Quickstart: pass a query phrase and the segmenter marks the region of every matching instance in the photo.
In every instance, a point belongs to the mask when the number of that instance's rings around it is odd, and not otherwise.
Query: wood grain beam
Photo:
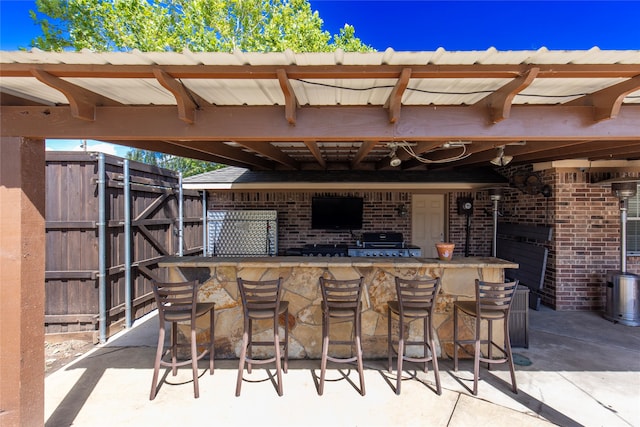
[[[411,68],[404,68],[401,73],[396,84],[385,103],[384,107],[388,109],[389,115],[389,123],[395,123],[399,120],[402,103],[402,98],[411,76]]]
[[[87,121],[95,121],[96,107],[99,105],[120,105],[120,104],[103,96],[80,87],[44,71],[40,68],[36,67],[31,67],[31,75],[41,82],[61,92],[68,100],[72,115],[75,118]]]
[[[103,140],[106,142],[138,149],[159,152],[187,158],[239,167],[250,168],[246,163],[231,160],[220,156],[216,156],[206,152],[176,145],[169,141],[130,140]]]
[[[357,167],[368,154],[375,148],[379,141],[363,141],[354,157],[350,163],[351,168],[356,169]]]
[[[640,160],[640,144],[637,144],[628,146],[616,148],[615,150],[606,149],[596,152],[591,152],[589,155],[589,159],[593,161],[596,160],[625,159],[623,160]]]
[[[317,143],[314,141],[304,141],[305,144],[314,157],[318,163],[322,168],[326,168],[326,162],[321,153]]]
[[[539,163],[547,161],[591,157],[592,154],[608,150],[612,153],[619,153],[629,151],[629,147],[634,147],[640,154],[640,141],[620,141],[616,142],[583,140],[585,141],[527,141],[526,145],[505,145],[505,155],[513,156],[513,164]],[[503,144],[496,143],[486,146],[487,150],[475,154],[468,158],[455,162],[454,167],[460,167],[479,165],[488,165],[489,161],[497,156],[494,149]],[[451,167],[451,165],[441,164],[434,164],[430,169],[437,169]]]
[[[291,169],[298,170],[300,166],[298,162],[271,144],[267,142],[241,141],[243,142],[236,142],[240,145],[265,156]]]
[[[514,79],[491,94],[474,104],[488,107],[490,119],[492,123],[497,123],[509,117],[513,100],[515,96],[525,89],[533,82],[541,70],[537,67],[533,67],[521,76]]]
[[[160,68],[154,68],[153,73],[155,77],[161,85],[171,92],[176,100],[178,109],[178,115],[181,120],[187,123],[191,124],[195,122],[195,113],[197,106],[193,100],[188,90],[178,81]]]
[[[614,156],[618,153],[629,153],[629,151],[640,153],[640,141],[618,141],[614,142],[608,141],[585,141],[581,144],[566,146],[554,147],[547,150],[515,156],[513,161],[518,163],[539,162],[575,158],[585,158],[592,159],[592,156],[600,157],[610,155]],[[635,158],[639,157],[636,154]]]
[[[624,99],[627,95],[640,89],[640,76],[635,77],[612,86],[607,87],[598,91],[584,96],[567,103],[564,105],[586,105],[594,107],[594,121],[600,121],[614,118],[618,115]]]
[[[280,65],[161,65],[161,69],[176,79],[277,79],[277,70],[281,69],[285,71],[289,79],[396,79],[408,65],[384,65],[315,65],[311,66],[295,65],[284,66]],[[444,78],[516,78],[526,73],[533,66],[529,64],[434,64],[416,65],[411,64],[411,79]],[[153,71],[158,65],[69,64],[38,64],[43,71],[61,78],[73,77],[87,78],[155,78]],[[610,78],[621,77],[630,78],[640,75],[640,64],[535,64],[539,69],[538,78]],[[31,77],[32,63],[1,63],[0,68],[0,77]]]
[[[277,69],[276,74],[285,99],[285,117],[289,124],[295,125],[296,121],[296,110],[298,103],[295,93],[287,75],[286,71],[283,69]]]
[[[227,164],[228,161],[240,162],[250,169],[256,169],[269,170],[274,168],[273,162],[264,159],[254,154],[246,152],[238,148],[230,146],[220,141],[192,141],[188,142],[182,141],[171,141],[171,144],[197,151],[200,151],[207,154],[211,154],[224,159],[223,163]]]
[[[579,146],[589,141],[528,141],[523,145],[507,145],[503,142],[494,142],[482,144],[479,142],[474,141],[471,148],[472,155],[462,160],[455,162],[455,167],[460,167],[478,164],[485,164],[497,156],[495,149],[501,146],[505,146],[505,155],[513,156],[516,163],[520,160],[526,158],[523,156],[531,155],[536,158],[536,153],[552,150],[556,150],[564,148],[573,149],[569,147]]]
[[[403,106],[403,121],[394,125],[388,123],[383,109],[375,106],[359,107],[334,106],[330,107],[303,107],[299,109],[297,126],[291,126],[281,120],[282,109],[277,106],[260,106],[254,107],[238,106],[205,108],[198,111],[199,121],[188,127],[175,119],[175,108],[170,106],[98,107],[97,121],[89,122],[74,119],[68,106],[60,107],[29,106],[15,107],[0,106],[0,136],[11,136],[112,140],[132,140],[233,141],[277,141],[281,142],[324,141],[402,140],[425,142],[458,140],[485,141],[580,140],[627,140],[640,138],[640,105],[625,104],[615,120],[594,124],[592,107],[579,107],[528,105],[513,105],[510,119],[494,125],[489,124],[483,111],[463,106]]]

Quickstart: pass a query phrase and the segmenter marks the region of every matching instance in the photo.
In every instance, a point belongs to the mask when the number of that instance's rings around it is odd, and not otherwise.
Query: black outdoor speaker
[[[459,197],[457,200],[458,210],[458,214],[461,215],[471,215],[473,212],[473,198],[469,197]]]

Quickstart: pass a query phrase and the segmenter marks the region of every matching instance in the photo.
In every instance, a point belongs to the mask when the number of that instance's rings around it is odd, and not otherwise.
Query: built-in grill
[[[368,232],[362,234],[361,245],[348,248],[348,255],[355,257],[418,257],[422,256],[420,247],[408,245],[404,241],[402,233],[396,232]]]
[[[337,257],[342,257],[347,256],[347,245],[339,244],[308,244],[303,247],[300,251],[302,256],[314,256]]]

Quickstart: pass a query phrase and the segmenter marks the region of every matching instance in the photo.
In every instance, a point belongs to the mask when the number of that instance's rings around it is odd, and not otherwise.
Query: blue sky
[[[324,23],[324,29],[334,34],[346,23],[355,26],[357,37],[379,51],[390,47],[398,51],[430,51],[441,47],[447,50],[485,50],[493,46],[499,50],[534,50],[543,47],[553,50],[583,50],[596,46],[604,50],[627,49],[640,50],[640,1],[454,1],[322,0],[309,0],[313,10],[317,10]],[[35,0],[0,0],[0,50],[10,50],[30,47],[30,41],[41,32],[29,17],[28,11],[35,8]],[[80,143],[75,141],[47,141],[50,149],[79,149]],[[115,154],[124,155],[128,149],[117,147]],[[89,148],[94,149],[96,142],[89,141]]]

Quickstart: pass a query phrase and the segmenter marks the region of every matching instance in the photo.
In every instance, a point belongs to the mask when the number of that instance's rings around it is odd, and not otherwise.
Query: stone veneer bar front
[[[160,267],[168,268],[170,280],[177,281],[198,279],[202,284],[198,299],[203,302],[215,302],[215,326],[216,358],[238,358],[243,331],[242,310],[236,278],[241,277],[248,280],[265,280],[283,277],[283,300],[289,301],[289,319],[280,318],[281,327],[286,320],[289,325],[289,358],[319,359],[321,355],[321,321],[319,276],[342,279],[364,278],[365,288],[363,294],[362,337],[364,357],[370,359],[387,357],[387,302],[396,298],[394,277],[413,278],[441,278],[442,286],[437,302],[434,324],[438,357],[453,357],[453,303],[458,299],[467,300],[475,298],[475,279],[499,282],[504,281],[504,268],[518,268],[517,264],[491,257],[458,257],[448,261],[425,258],[375,258],[353,257],[337,258],[317,257],[216,257],[187,256],[183,257],[166,257],[159,263]],[[332,334],[346,339],[351,333],[351,324],[346,322],[332,327]],[[270,321],[263,324],[254,324],[254,334],[259,338],[269,339]],[[408,330],[410,339],[422,335],[422,322],[413,321]],[[469,318],[461,324],[461,338],[469,338],[474,326]],[[206,333],[208,319],[201,319],[198,328],[201,335]],[[345,346],[332,349],[335,354],[348,354],[352,350]],[[501,325],[494,325],[494,335],[497,340],[502,338]],[[421,354],[421,347],[408,348],[409,354]],[[198,342],[209,338],[199,335]]]

